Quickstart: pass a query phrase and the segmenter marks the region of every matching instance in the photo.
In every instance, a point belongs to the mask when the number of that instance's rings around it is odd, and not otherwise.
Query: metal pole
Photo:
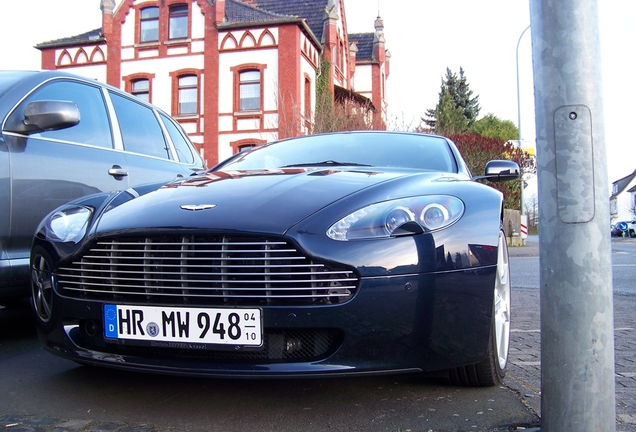
[[[517,91],[518,115],[518,132],[520,147],[521,145],[522,138],[521,129],[521,115],[520,92],[520,88],[519,65],[519,48],[521,40],[524,34],[530,29],[530,25],[523,30],[519,38],[516,49],[516,69]],[[523,212],[523,201],[522,203],[522,214]]]
[[[519,147],[522,148],[521,120],[520,88],[519,65],[519,46],[522,38],[525,33],[531,28],[529,24],[523,31],[519,37],[516,49],[516,69],[517,91],[518,115],[518,129]],[[525,206],[524,201],[524,184],[523,171],[521,175],[520,188],[520,204],[521,216],[525,215],[524,214],[524,210]],[[522,241],[524,245],[526,241],[524,238]]]
[[[598,12],[597,0],[530,0],[535,99],[539,196],[540,239],[542,418],[542,432],[584,431],[615,431],[614,352],[611,250],[609,227],[609,189],[604,131],[601,84]]]

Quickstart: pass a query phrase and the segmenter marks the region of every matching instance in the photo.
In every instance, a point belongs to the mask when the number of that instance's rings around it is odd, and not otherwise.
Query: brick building
[[[244,148],[291,135],[310,133],[317,100],[316,83],[328,64],[329,70],[327,90],[335,101],[353,100],[371,107],[369,121],[375,129],[385,128],[385,85],[389,72],[390,55],[385,48],[382,19],[377,18],[374,33],[348,34],[344,0],[119,0],[101,0],[102,27],[76,36],[42,43],[36,46],[42,53],[42,68],[64,70],[106,82],[147,100],[169,112],[180,122],[210,166]]]

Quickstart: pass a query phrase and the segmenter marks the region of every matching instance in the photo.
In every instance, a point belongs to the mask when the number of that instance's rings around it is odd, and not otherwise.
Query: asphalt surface
[[[523,430],[535,432],[540,430],[541,396],[540,335],[539,292],[537,288],[522,287],[523,283],[516,283],[513,270],[512,287],[512,303],[513,315],[509,361],[504,386],[499,388],[512,393],[525,406],[525,410],[514,407],[515,413],[525,419],[524,426],[517,422],[511,422],[509,427],[490,429],[479,429],[474,426],[453,426],[442,429],[422,427],[423,423],[411,428],[398,428],[398,432],[417,431],[433,432],[450,431],[512,431]],[[633,348],[636,344],[636,296],[618,294],[614,296],[616,379],[616,432],[636,432],[636,359]],[[101,432],[113,431],[120,432],[170,432],[186,430],[188,428],[168,427],[158,427],[151,424],[135,422],[119,422],[32,416],[7,414],[0,411],[0,430],[15,432],[60,432],[64,431]],[[537,237],[530,237],[526,246],[509,248],[510,258],[530,258],[539,256]],[[436,401],[429,401],[429,407],[437,403],[453,402],[458,405],[470,403],[467,399],[460,400],[458,389],[448,388],[448,395]],[[468,393],[468,398],[484,397],[485,393]],[[369,398],[373,397],[372,393],[379,390],[369,386]],[[11,397],[0,388],[0,398]],[[80,369],[74,376],[80,379],[84,378]],[[323,430],[332,429],[327,419]],[[282,426],[271,430],[290,430]],[[409,385],[408,381],[400,381],[400,385]],[[636,242],[635,238],[620,241]],[[434,415],[433,409],[426,415]],[[109,381],[107,373],[103,380]],[[73,373],[65,374],[69,379]],[[475,399],[475,403],[486,403]],[[281,396],[273,393],[273,398]],[[306,413],[296,413],[300,417]],[[342,414],[334,413],[334,418]],[[383,428],[370,430],[388,430]],[[350,430],[364,430],[354,428]]]

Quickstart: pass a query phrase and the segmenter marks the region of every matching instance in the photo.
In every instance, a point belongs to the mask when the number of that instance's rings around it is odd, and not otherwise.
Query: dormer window
[[[185,4],[178,4],[170,6],[169,11],[169,39],[182,39],[188,37],[188,6]]]
[[[141,9],[140,20],[140,42],[157,42],[159,34],[159,7],[149,7]]]

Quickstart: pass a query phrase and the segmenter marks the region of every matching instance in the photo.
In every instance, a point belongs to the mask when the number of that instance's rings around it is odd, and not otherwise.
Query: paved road
[[[16,316],[8,317],[0,314],[0,430],[15,432],[34,431],[60,432],[71,431],[165,432],[170,431],[270,431],[274,432],[323,431],[506,431],[539,425],[539,418],[524,402],[521,393],[504,385],[488,388],[465,388],[409,376],[376,376],[342,379],[242,380],[201,379],[139,374],[81,366],[44,352],[34,338],[26,315],[13,312]]]
[[[223,430],[228,431],[261,430],[284,431],[487,431],[538,430],[541,407],[538,253],[537,242],[530,242],[527,247],[511,249],[513,292],[513,315],[509,366],[504,386],[487,389],[458,388],[404,376],[322,380],[227,381],[190,379],[144,375],[77,366],[42,351],[33,337],[33,329],[25,316],[0,310],[0,430],[15,432],[34,431],[111,431],[126,432]],[[636,313],[636,296],[617,292],[614,298],[616,349],[616,392],[617,432],[636,432]],[[633,279],[636,256],[636,240],[628,239],[621,243],[613,243],[613,261],[622,263]],[[20,374],[7,374],[7,370],[22,370]]]

